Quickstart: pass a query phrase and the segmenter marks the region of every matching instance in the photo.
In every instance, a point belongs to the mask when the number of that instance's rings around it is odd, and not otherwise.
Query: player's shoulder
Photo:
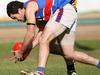
[[[35,11],[36,12],[39,8],[37,2],[34,0],[30,0],[32,1],[27,1],[24,6],[26,8],[26,12],[28,9],[28,11],[32,10],[30,11]]]
[[[36,1],[34,0],[30,0],[26,2],[25,1],[24,6],[25,8],[37,5]]]

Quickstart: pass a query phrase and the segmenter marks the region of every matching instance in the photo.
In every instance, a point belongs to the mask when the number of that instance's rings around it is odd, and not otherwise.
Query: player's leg
[[[75,67],[74,64],[74,60],[70,59],[66,59],[66,57],[64,57],[64,52],[63,55],[62,55],[64,59],[66,64],[67,70],[68,75],[76,75]],[[70,32],[70,29],[69,28],[65,28],[67,29],[61,34],[57,37],[58,45],[59,45],[61,49],[59,50],[62,50],[62,48],[60,44],[62,39],[63,39],[63,38],[65,34]],[[71,28],[74,30],[76,25],[75,25]],[[66,39],[65,41],[67,42]],[[69,41],[72,42],[74,41]],[[75,22],[75,24],[76,24],[76,23]]]
[[[66,65],[66,70],[68,75],[76,75],[75,66],[74,65],[74,61],[73,60],[69,60],[65,58],[62,50],[61,46],[58,45],[57,38],[53,39],[50,43],[50,52],[51,54],[60,55],[63,57]]]
[[[73,32],[70,32],[70,34],[66,34],[62,40],[61,43],[64,53],[65,57],[69,59],[73,59],[80,62],[87,63],[91,65],[98,66],[98,63],[100,67],[100,65],[99,60],[90,56],[85,53],[77,51],[74,51],[74,43],[70,41],[73,41],[75,37],[75,32],[71,31]],[[64,41],[66,40],[67,42]],[[67,38],[68,39],[66,39],[66,38]]]
[[[55,37],[51,34],[53,34],[49,28],[47,27],[45,27],[45,28],[41,37],[40,36],[39,45],[39,50],[40,48],[39,52],[38,65],[38,66],[35,73],[33,74],[36,75],[44,75],[45,67],[48,59],[49,53],[49,42],[51,39],[51,38]]]
[[[45,27],[45,28],[40,38],[39,43],[40,44],[39,47],[40,45],[39,49],[40,47],[39,54],[39,58],[40,56],[39,60],[40,64],[39,62],[39,66],[45,67],[47,59],[47,57],[49,53],[49,48],[50,44],[49,46],[50,41],[56,37],[56,33],[57,35],[60,34],[66,29],[65,26],[59,25],[61,24],[57,22],[52,18],[51,18]],[[53,26],[52,27],[52,25],[53,25]]]

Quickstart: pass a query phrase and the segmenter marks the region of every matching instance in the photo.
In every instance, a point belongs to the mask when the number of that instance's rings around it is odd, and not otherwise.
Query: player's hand
[[[13,60],[16,64],[17,61],[23,61],[29,56],[30,52],[32,49],[32,43],[27,47],[25,52],[24,53],[22,49],[21,49],[23,45],[23,42],[16,42],[13,47],[12,50],[12,54],[13,52],[14,57],[13,57],[9,60]]]
[[[14,51],[14,56],[12,58],[11,56],[9,60],[14,62],[15,63],[20,62],[24,60],[21,53],[17,51],[15,53]]]
[[[18,61],[23,61],[23,55],[20,51],[16,51],[18,52],[15,52],[15,59]]]

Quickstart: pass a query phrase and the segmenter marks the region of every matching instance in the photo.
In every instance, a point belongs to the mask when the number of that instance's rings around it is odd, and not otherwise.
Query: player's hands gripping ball
[[[12,51],[14,56],[20,51],[23,45],[23,43],[21,42],[16,42],[14,45],[12,50],[14,51]],[[30,53],[30,52],[32,49],[32,44],[31,44],[27,47],[26,51],[22,54],[22,59],[16,61],[23,61],[27,58]]]

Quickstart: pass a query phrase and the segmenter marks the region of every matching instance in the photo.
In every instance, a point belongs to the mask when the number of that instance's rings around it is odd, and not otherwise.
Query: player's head
[[[24,3],[17,1],[13,1],[9,3],[8,2],[7,8],[7,12],[8,16],[15,20],[20,21],[25,21],[25,14]]]

